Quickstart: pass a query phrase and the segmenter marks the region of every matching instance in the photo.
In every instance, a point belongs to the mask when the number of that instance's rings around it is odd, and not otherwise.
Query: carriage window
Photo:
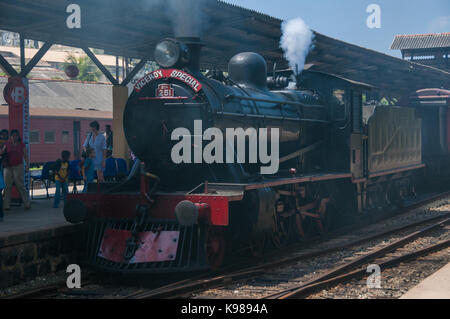
[[[47,144],[52,144],[56,142],[55,136],[55,132],[53,131],[45,131],[44,134],[44,142]]]
[[[63,131],[62,134],[62,144],[69,144],[69,131]]]
[[[29,140],[31,145],[32,144],[39,144],[40,142],[40,136],[39,131],[30,131]]]
[[[346,117],[345,90],[343,89],[334,89],[333,92],[333,99],[334,115],[334,119],[337,120],[342,120],[346,119]]]

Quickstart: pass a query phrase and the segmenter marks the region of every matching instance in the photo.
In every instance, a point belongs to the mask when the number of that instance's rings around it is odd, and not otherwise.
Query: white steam
[[[204,10],[211,0],[169,0],[171,12],[169,16],[176,37],[200,37],[208,23],[208,18],[204,11]]]
[[[306,58],[309,52],[312,48],[312,43],[314,36],[314,34],[301,18],[296,18],[282,23],[282,36],[280,42],[280,47],[284,50],[284,55],[288,62],[291,69],[295,72],[297,67],[299,74],[304,68]]]
[[[208,7],[214,3],[214,0],[144,0],[144,10],[162,13],[168,18],[171,23],[173,31],[175,37],[201,37],[205,31],[209,26],[209,18],[205,11]]]

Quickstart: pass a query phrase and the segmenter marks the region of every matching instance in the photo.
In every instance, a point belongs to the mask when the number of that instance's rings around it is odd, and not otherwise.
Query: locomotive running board
[[[286,178],[276,178],[260,182],[250,183],[207,183],[207,194],[213,194],[216,196],[223,196],[227,197],[228,201],[237,201],[242,199],[245,191],[258,189],[272,187],[277,187],[287,185],[334,180],[341,179],[349,179],[352,177],[351,173],[341,172],[343,173],[329,173],[305,175]],[[205,191],[206,183],[202,183],[186,194],[198,195]]]

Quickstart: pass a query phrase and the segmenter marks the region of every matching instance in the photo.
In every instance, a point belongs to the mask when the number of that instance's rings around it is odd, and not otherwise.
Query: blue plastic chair
[[[69,183],[72,182],[73,182],[74,186],[72,192],[73,193],[78,193],[77,186],[77,182],[79,181],[83,181],[83,178],[81,173],[80,160],[74,160],[69,163]]]
[[[48,191],[48,189],[51,185],[52,177],[50,173],[50,171],[55,162],[46,162],[43,166],[42,170],[40,175],[35,176],[31,176],[32,179],[31,184],[32,199],[34,199],[34,195],[33,193],[34,187],[34,183],[35,181],[39,181],[43,183],[46,189],[47,198],[50,198]]]
[[[116,179],[118,174],[118,169],[116,159],[112,157],[108,157],[110,158],[106,158],[105,163],[105,168],[103,172],[105,180],[108,181],[112,181]]]
[[[117,158],[116,160],[117,164],[117,174],[118,180],[122,179],[128,176],[128,172],[127,165],[125,160],[121,158]]]

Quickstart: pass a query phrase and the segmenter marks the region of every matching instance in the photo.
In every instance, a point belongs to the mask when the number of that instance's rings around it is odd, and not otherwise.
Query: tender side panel
[[[414,109],[401,107],[377,107],[368,122],[368,173],[373,174],[395,169],[411,166],[422,164],[421,147],[421,120],[415,116]]]

